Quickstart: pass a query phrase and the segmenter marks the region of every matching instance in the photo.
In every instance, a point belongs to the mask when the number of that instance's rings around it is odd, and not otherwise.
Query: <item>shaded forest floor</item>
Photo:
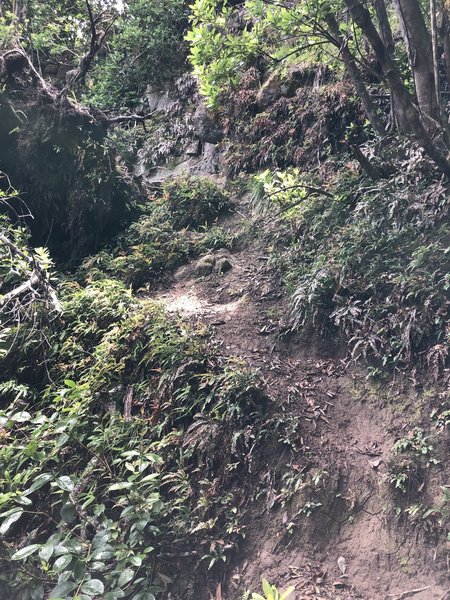
[[[176,313],[200,326],[212,328],[214,341],[220,353],[259,371],[274,402],[273,422],[280,420],[291,425],[292,437],[301,440],[294,452],[295,460],[291,461],[288,455],[267,453],[265,466],[257,475],[269,491],[264,499],[249,498],[244,506],[246,537],[218,586],[213,582],[201,598],[240,600],[247,589],[258,590],[262,576],[281,587],[296,585],[296,600],[312,600],[361,598],[367,600],[414,598],[418,600],[443,600],[450,596],[447,547],[396,515],[397,501],[387,480],[394,441],[409,431],[425,401],[406,379],[376,385],[346,360],[346,348],[304,333],[301,337],[287,333],[282,321],[287,309],[287,300],[268,270],[264,243],[254,235],[246,236],[249,242],[243,242],[242,230],[248,231],[249,206],[238,204],[239,210],[224,220],[221,227],[241,240],[234,251],[220,250],[207,254],[212,266],[218,259],[227,258],[233,267],[225,273],[199,276],[200,265],[195,261],[178,269],[153,296],[164,304],[169,313]],[[287,468],[286,489],[295,489],[295,479],[310,472],[317,485],[314,489],[301,488],[289,495],[288,501],[270,492],[284,462]]]

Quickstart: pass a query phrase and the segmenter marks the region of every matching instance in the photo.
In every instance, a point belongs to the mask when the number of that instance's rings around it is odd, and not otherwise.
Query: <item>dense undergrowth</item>
[[[9,440],[0,453],[3,476],[1,502],[3,549],[2,578],[19,598],[66,597],[79,594],[107,598],[152,598],[172,581],[173,565],[180,561],[212,567],[223,560],[241,537],[238,508],[244,489],[235,487],[248,470],[257,433],[266,402],[255,375],[237,365],[222,363],[200,333],[192,331],[188,325],[168,319],[161,309],[148,300],[129,308],[125,319],[118,316],[119,297],[109,309],[109,326],[105,320],[96,332],[97,346],[87,366],[84,352],[69,352],[72,366],[76,365],[79,381],[66,380],[64,389],[47,388],[45,403],[28,400],[26,391],[15,390],[16,398],[2,414],[2,435]],[[63,344],[58,369],[68,372]],[[97,290],[97,304],[90,307],[99,319],[101,291]],[[87,331],[84,338],[96,343]],[[89,287],[84,293],[91,302]]]
[[[257,374],[238,362],[223,359],[209,339],[209,333],[167,315],[153,300],[133,296],[117,265],[96,277],[94,268],[83,268],[60,283],[64,316],[50,321],[35,308],[34,319],[9,323],[4,342],[14,345],[2,362],[0,437],[1,490],[0,499],[1,571],[2,593],[22,599],[87,597],[150,599],[174,582],[173,569],[197,568],[203,574],[223,563],[244,535],[240,520],[253,461],[257,461],[271,434],[262,426],[270,401]],[[150,282],[169,265],[164,262],[169,245],[159,238],[162,223],[176,236],[182,227],[197,228],[212,221],[229,202],[225,194],[207,180],[185,179],[166,184],[159,203],[118,241],[118,247],[134,235],[146,247],[139,250],[147,259],[146,282]],[[162,271],[150,266],[158,253]],[[131,261],[137,251],[133,245],[126,247]],[[186,257],[183,250],[176,248],[178,259]],[[141,220],[154,218],[152,228]],[[2,264],[7,273],[6,255]]]
[[[215,224],[219,215],[230,208],[229,196],[206,178],[181,176],[164,184],[161,193],[152,197],[141,209],[143,214],[123,233],[116,239],[114,246],[86,259],[79,270],[83,276],[92,280],[111,276],[119,278],[136,289],[163,276],[193,257],[212,249],[230,247],[234,240]]]
[[[338,178],[333,176],[324,193],[309,193],[305,182],[316,183],[315,174],[300,176],[298,171],[257,176],[254,188],[264,208],[274,205],[279,216],[273,237],[272,264],[292,296],[290,323],[295,330],[308,325],[324,335],[339,334],[347,339],[353,359],[368,358],[374,361],[375,373],[382,367],[408,368],[418,363],[431,368],[437,378],[443,373],[448,357],[449,330],[448,326],[449,258],[448,194],[445,184],[435,177],[427,161],[422,158],[413,145],[406,143],[402,149],[386,149],[385,159],[394,172],[392,176],[375,181],[360,175],[350,158],[329,170],[343,170]]]
[[[255,68],[250,68],[243,75],[238,88],[232,91],[227,89],[220,98],[220,105],[217,111],[227,137],[231,142],[226,155],[225,164],[228,175],[232,177],[244,172],[255,172],[266,168],[278,169],[293,165],[307,170],[311,164],[324,162],[331,156],[341,153],[349,143],[357,143],[365,137],[365,121],[359,105],[348,83],[336,80],[336,76],[318,64],[301,64],[281,75],[274,75],[261,86],[262,74]]]
[[[220,227],[220,218],[232,207],[231,196],[206,178],[184,176],[167,182],[144,199],[146,173],[181,157],[193,142],[192,156],[201,152],[204,141],[193,116],[199,103],[196,80],[184,71],[186,2],[135,1],[121,18],[109,7],[117,30],[110,44],[96,58],[92,75],[74,88],[91,106],[91,113],[72,97],[57,100],[58,81],[48,89],[19,52],[1,65],[5,88],[0,94],[0,135],[9,142],[0,150],[0,165],[23,192],[23,205],[7,177],[0,178],[1,226],[12,245],[0,245],[0,302],[37,268],[45,280],[42,289],[25,291],[2,312],[0,326],[0,595],[23,600],[52,598],[152,600],[174,590],[183,597],[188,583],[215,581],[245,536],[244,518],[248,501],[274,496],[273,504],[287,509],[280,539],[292,536],[301,519],[314,515],[320,521],[338,496],[335,472],[324,469],[319,455],[300,473],[296,456],[306,447],[299,414],[273,405],[260,374],[239,361],[223,357],[207,329],[168,315],[147,293],[178,266],[209,251],[233,247],[234,237]],[[396,134],[377,141],[335,55],[326,66],[320,48],[296,63],[295,53],[283,69],[279,53],[292,51],[290,39],[278,49],[277,23],[288,32],[294,22],[287,9],[276,6],[261,38],[276,56],[256,52],[257,20],[248,29],[228,7],[208,12],[218,31],[207,23],[198,30],[204,40],[192,49],[194,67],[204,66],[199,89],[214,102],[214,125],[221,124],[220,164],[228,178],[240,177],[253,194],[255,220],[242,225],[247,235],[251,225],[268,248],[269,268],[291,299],[287,329],[340,340],[355,361],[370,365],[369,375],[383,377],[389,369],[401,370],[423,384],[418,372],[428,369],[436,382],[422,411],[425,421],[398,439],[391,450],[386,480],[399,515],[440,538],[448,531],[448,490],[442,486],[442,503],[422,495],[440,458],[435,441],[450,423],[448,399],[438,386],[448,376],[449,240],[448,183],[409,136]],[[87,44],[89,27],[77,30],[71,46],[48,51],[49,40],[68,25],[62,12],[46,36],[40,11],[34,50],[64,66],[65,57]],[[142,126],[139,115],[124,116],[126,127],[107,134],[107,117],[97,108],[144,112],[155,99],[164,105]],[[58,259],[72,259],[73,272],[56,271],[47,251],[29,244],[48,242]],[[50,310],[45,294],[56,286],[65,313]],[[127,170],[141,167],[141,198]],[[375,72],[362,73],[365,83],[381,91]],[[383,89],[376,109],[386,117],[388,109]],[[32,239],[20,216],[23,207],[32,226]],[[221,70],[226,76],[226,93],[219,93]],[[274,458],[272,472],[257,470]],[[256,12],[263,4],[246,2]],[[209,1],[195,4],[208,11]],[[225,43],[225,60],[218,50]]]

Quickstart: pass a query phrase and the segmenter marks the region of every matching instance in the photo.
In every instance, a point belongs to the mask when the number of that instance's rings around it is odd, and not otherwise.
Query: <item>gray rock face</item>
[[[185,151],[186,156],[199,156],[201,151],[201,143],[199,139],[198,138],[194,140],[188,145],[188,146]]]
[[[161,111],[161,112],[169,108],[172,102],[168,91],[159,90],[149,85],[146,90],[143,97],[142,101],[143,107],[150,112]]]
[[[197,136],[204,142],[215,144],[219,143],[224,138],[224,133],[220,125],[212,112],[204,104],[200,104],[196,110],[193,117],[193,123]]]

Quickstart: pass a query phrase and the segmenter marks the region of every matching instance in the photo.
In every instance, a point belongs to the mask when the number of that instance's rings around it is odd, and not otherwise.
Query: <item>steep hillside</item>
[[[411,52],[424,55],[409,18],[435,32],[433,17],[417,2],[362,4],[356,1],[325,3],[218,2],[199,0],[189,9],[182,1],[45,3],[13,3],[1,12],[0,160],[0,599],[282,600],[282,589],[295,600],[445,600],[449,598],[450,474],[447,458],[450,416],[449,324],[449,194],[445,110],[435,99],[446,96],[446,5],[435,7],[443,56],[427,97]],[[381,52],[375,33],[390,52]]]

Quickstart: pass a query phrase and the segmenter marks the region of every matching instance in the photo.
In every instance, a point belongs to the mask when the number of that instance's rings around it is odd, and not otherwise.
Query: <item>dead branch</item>
[[[0,242],[9,248],[12,254],[19,257],[23,260],[30,266],[31,272],[29,278],[24,282],[15,288],[0,297],[0,311],[9,305],[13,301],[24,296],[25,294],[30,293],[33,301],[43,298],[46,303],[50,306],[51,311],[59,315],[63,313],[62,306],[58,298],[56,291],[50,283],[46,272],[38,264],[35,259],[26,254],[13,242],[4,234],[0,232]]]
[[[111,18],[104,30],[99,30],[98,26],[102,21],[104,13],[100,13],[96,18],[94,15],[89,0],[85,0],[87,10],[88,14],[91,32],[90,43],[89,48],[81,59],[78,67],[72,71],[68,73],[66,83],[58,94],[58,99],[65,97],[74,84],[79,81],[84,82],[86,75],[90,68],[96,56],[102,47],[106,37],[115,22],[115,17]]]
[[[144,122],[153,116],[157,111],[154,111],[145,115],[132,114],[126,115],[120,115],[113,117],[107,117],[108,124],[114,124],[132,121],[137,122]]]
[[[399,594],[389,594],[388,596],[389,598],[393,598],[395,600],[404,600],[404,599],[424,591],[428,590],[431,586],[425,586],[427,587],[418,588],[405,591]]]

